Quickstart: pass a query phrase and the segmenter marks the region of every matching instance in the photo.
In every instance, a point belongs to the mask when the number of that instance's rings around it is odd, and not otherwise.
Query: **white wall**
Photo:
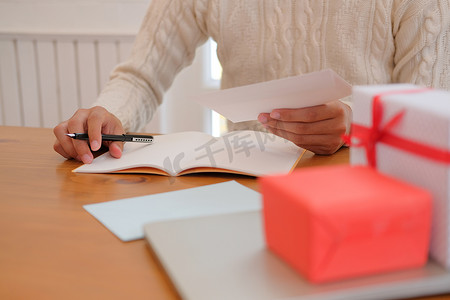
[[[0,0],[0,32],[6,33],[51,34],[69,34],[82,35],[86,34],[103,35],[136,35],[142,19],[151,0]],[[197,51],[197,56],[192,66],[182,71],[165,97],[164,103],[153,120],[146,129],[149,132],[167,133],[188,130],[197,130],[211,133],[211,124],[210,111],[203,108],[188,100],[190,96],[212,89],[204,83],[205,62],[204,55],[210,55],[206,45]],[[4,101],[17,101],[17,99],[1,99]],[[10,76],[17,76],[15,73]]]
[[[136,33],[150,0],[0,0],[0,29],[4,31],[64,33],[88,33],[103,34],[107,33],[118,34],[132,34]]]

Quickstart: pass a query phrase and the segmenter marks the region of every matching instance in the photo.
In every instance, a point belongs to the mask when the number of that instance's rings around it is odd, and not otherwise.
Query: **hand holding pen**
[[[108,135],[117,135],[122,136],[125,132],[121,122],[116,116],[112,114],[102,107],[97,106],[89,109],[80,109],[69,119],[61,123],[54,128],[54,132],[56,139],[54,146],[54,150],[65,158],[69,159],[73,158],[86,163],[91,163],[93,159],[93,151],[99,150],[102,144],[109,148],[109,152],[112,157],[119,158],[122,156],[123,142],[119,141],[104,141],[101,134]],[[75,133],[85,133],[88,135],[80,137],[89,138],[88,144],[85,140],[76,139],[67,135]]]

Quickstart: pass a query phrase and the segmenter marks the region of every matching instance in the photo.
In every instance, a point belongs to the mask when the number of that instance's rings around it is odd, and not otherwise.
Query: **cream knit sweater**
[[[139,131],[148,123],[166,91],[179,71],[192,62],[197,47],[211,37],[218,43],[218,56],[223,68],[222,88],[228,88],[331,68],[352,84],[377,84],[406,82],[446,89],[450,89],[450,0],[152,0],[135,43],[130,59],[116,67],[109,82],[95,103],[104,107],[117,116],[122,122],[126,131]],[[238,124],[230,129],[242,128],[255,124]]]

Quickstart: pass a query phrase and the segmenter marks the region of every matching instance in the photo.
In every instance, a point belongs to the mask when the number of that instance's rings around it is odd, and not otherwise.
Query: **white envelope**
[[[156,222],[225,214],[232,213],[254,211],[259,211],[261,207],[260,193],[244,186],[235,181],[225,182],[163,193],[130,198],[86,205],[82,207],[91,214],[122,241],[130,241],[144,238],[143,225],[149,223]]]
[[[196,97],[193,100],[215,111],[233,122],[256,120],[258,115],[263,112],[270,113],[273,109],[282,108],[299,108],[319,105],[351,95],[352,89],[351,85],[330,69],[320,71],[271,81],[206,93]]]

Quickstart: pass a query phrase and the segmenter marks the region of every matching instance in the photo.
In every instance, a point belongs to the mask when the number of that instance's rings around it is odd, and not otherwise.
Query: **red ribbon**
[[[344,141],[351,146],[362,147],[366,149],[367,160],[369,165],[376,168],[376,143],[383,143],[394,147],[441,163],[450,164],[450,151],[431,146],[401,137],[392,133],[392,129],[400,122],[404,115],[404,110],[397,114],[382,127],[381,123],[383,116],[383,104],[381,100],[383,96],[395,94],[401,94],[420,93],[430,91],[430,89],[417,89],[413,90],[390,91],[385,93],[381,93],[374,96],[372,106],[372,127],[369,128],[358,124],[352,124],[351,135],[347,135],[343,137]],[[357,143],[352,142],[353,137],[358,139]]]

